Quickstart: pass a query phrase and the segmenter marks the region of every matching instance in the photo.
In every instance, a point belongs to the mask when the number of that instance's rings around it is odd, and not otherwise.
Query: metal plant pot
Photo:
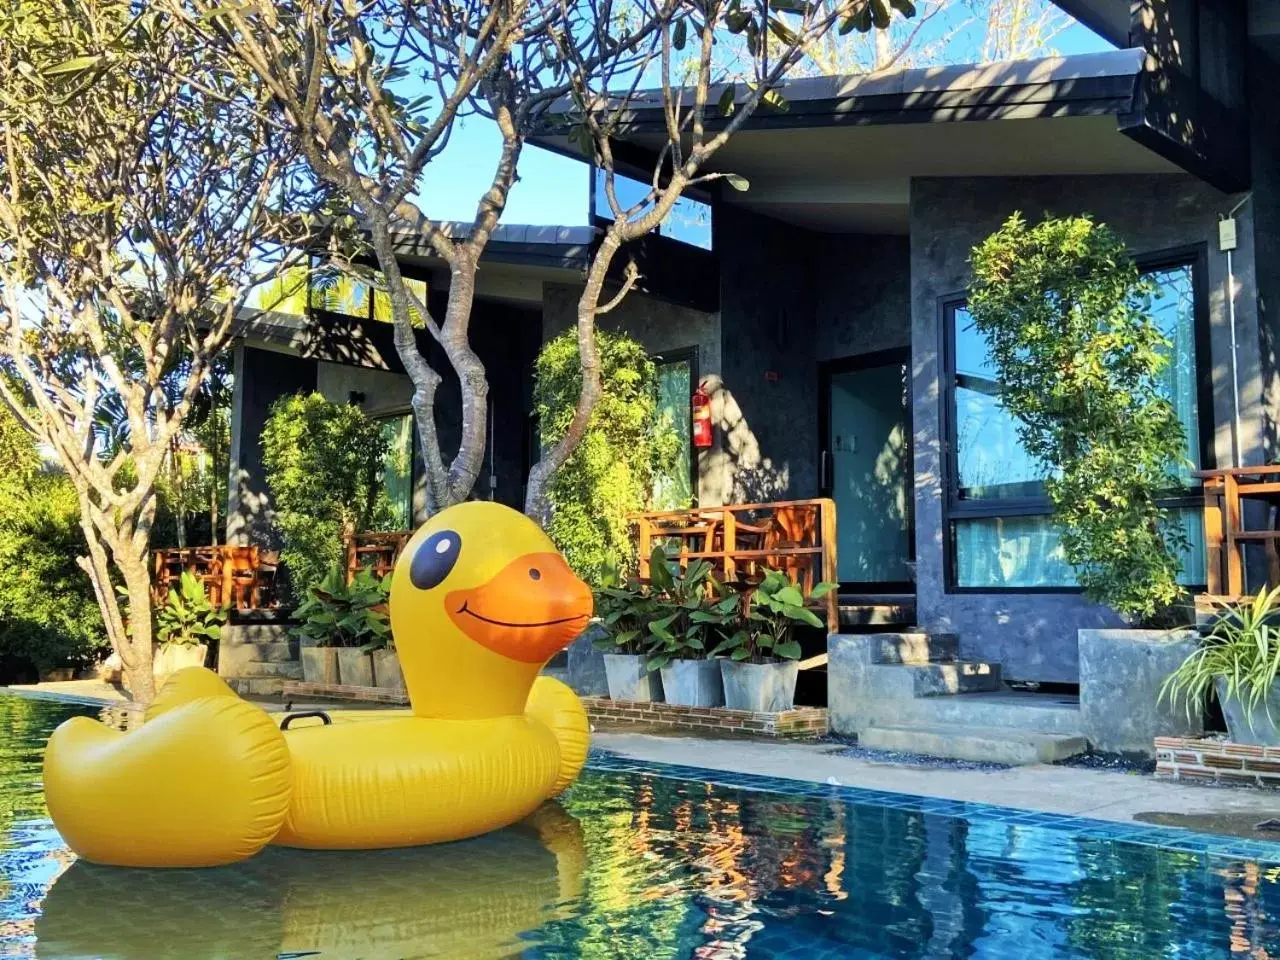
[[[758,664],[725,659],[720,661],[726,706],[731,709],[772,713],[793,710],[799,664],[795,661],[783,661]]]
[[[328,685],[337,685],[339,679],[337,656],[338,648],[318,646],[314,647],[302,646],[300,652],[304,680],[309,683]]]
[[[374,687],[373,664],[370,655],[359,648],[338,648],[337,653],[339,678],[342,685],[346,686],[369,687]]]
[[[402,693],[407,692],[405,681],[397,654],[394,650],[385,648],[373,651],[371,655],[375,685],[379,688]]]
[[[674,659],[661,669],[662,684],[667,703],[698,707],[720,707],[725,705],[724,689],[719,664],[717,660],[694,660]]]
[[[1280,687],[1273,687],[1251,712],[1247,703],[1237,697],[1226,695],[1226,681],[1220,678],[1216,682],[1217,693],[1227,725],[1229,738],[1232,742],[1263,746],[1280,746]]]
[[[609,695],[612,700],[640,702],[663,702],[664,692],[657,672],[646,670],[646,658],[639,655],[605,653],[603,657]]]

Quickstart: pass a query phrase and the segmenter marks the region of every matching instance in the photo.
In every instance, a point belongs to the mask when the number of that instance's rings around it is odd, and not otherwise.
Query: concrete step
[[[1018,731],[1002,727],[899,727],[885,726],[868,728],[859,735],[859,743],[865,747],[951,759],[1019,765],[1054,762],[1086,752],[1089,744],[1082,736]]]
[[[243,678],[260,678],[264,677],[301,680],[303,675],[301,663],[296,661],[284,662],[242,661],[238,666],[236,676]]]
[[[931,634],[920,631],[875,634],[870,637],[872,662],[878,664],[915,664],[949,662],[956,661],[959,655],[958,637],[953,634]]]
[[[1010,729],[1019,731],[1063,735],[1079,735],[1082,728],[1078,701],[1073,697],[1002,690],[953,696],[924,697],[894,702],[888,714],[893,720],[881,717],[868,726],[890,726],[952,728],[959,726]]]
[[[286,662],[299,659],[299,646],[296,640],[279,641],[243,642],[224,646],[228,650],[234,648],[236,656],[243,661],[274,662]]]
[[[892,598],[858,597],[851,601],[842,595],[838,607],[840,628],[845,629],[895,627],[909,626],[915,623],[916,609],[914,597],[903,599]]]
[[[934,663],[879,664],[869,667],[869,677],[880,697],[887,698],[914,698],[996,691],[1001,689],[999,665],[968,661]]]

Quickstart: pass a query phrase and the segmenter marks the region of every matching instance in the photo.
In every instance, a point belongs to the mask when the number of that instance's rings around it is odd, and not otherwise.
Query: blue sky
[[[430,164],[419,196],[426,213],[436,219],[470,221],[474,216],[476,202],[487,187],[500,149],[500,139],[490,122],[473,117],[461,123],[444,153]],[[587,223],[588,169],[585,164],[535,147],[526,147],[519,164],[519,181],[512,190],[503,222],[512,224],[575,225]],[[1055,38],[1054,45],[1062,54],[1076,54],[1111,49],[1111,45],[1077,22]]]

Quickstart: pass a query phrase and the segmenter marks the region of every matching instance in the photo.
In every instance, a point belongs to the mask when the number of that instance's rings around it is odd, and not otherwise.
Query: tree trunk
[[[136,702],[147,704],[154,700],[155,692],[153,668],[153,638],[151,616],[151,585],[145,558],[116,556],[115,562],[123,577],[129,606],[129,634],[124,638],[129,657],[121,650],[126,683],[132,699]]]
[[[549,447],[544,447],[541,458],[531,469],[526,490],[525,514],[543,526],[549,521],[550,507],[547,497],[547,486],[550,480],[578,447],[602,392],[599,359],[595,336],[597,312],[609,268],[621,244],[616,234],[610,231],[604,238],[589,271],[586,284],[578,302],[577,333],[582,381],[580,396],[574,415],[563,437]]]
[[[177,546],[183,549],[186,545],[185,514],[185,503],[182,467],[179,459],[178,442],[176,438],[170,444],[170,469],[173,486],[174,502],[174,513],[176,529]]]

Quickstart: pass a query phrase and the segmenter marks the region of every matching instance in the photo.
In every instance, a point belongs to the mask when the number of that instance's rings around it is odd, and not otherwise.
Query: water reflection
[[[274,957],[279,953],[394,960],[401,958],[440,957],[486,960],[519,953],[519,935],[555,917],[557,907],[578,898],[585,850],[578,822],[553,805],[547,807],[528,825],[458,844],[402,850],[355,853],[269,849],[251,860],[232,867],[202,870],[123,870],[76,862],[51,886],[35,925],[39,957],[101,957],[117,960]]]
[[[125,871],[72,862],[39,804],[38,750],[56,718],[0,697],[0,730],[16,731],[0,747],[0,809],[5,847],[0,853],[0,956],[147,958],[246,958],[313,953],[323,958],[556,958],[676,960],[951,958],[1240,958],[1280,960],[1280,868],[1110,840],[1099,833],[979,818],[972,820],[826,798],[794,797],[625,772],[589,771],[562,803],[545,807],[529,824],[474,841],[428,848],[358,854],[271,850],[238,867],[199,871]]]

